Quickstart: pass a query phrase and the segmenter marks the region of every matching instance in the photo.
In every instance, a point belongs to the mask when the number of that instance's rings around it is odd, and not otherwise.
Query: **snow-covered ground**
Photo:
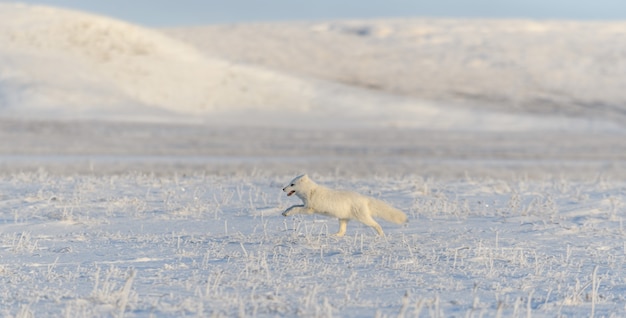
[[[152,30],[103,17],[58,9],[1,3],[0,14],[0,315],[13,317],[48,316],[199,316],[412,317],[625,316],[626,241],[623,220],[626,209],[625,51],[624,22],[433,20],[429,19],[276,23]],[[382,239],[366,226],[352,222],[345,238],[332,237],[338,221],[316,216],[281,217],[280,212],[299,200],[286,197],[281,188],[298,173],[306,172],[326,186],[349,189],[380,198],[408,213],[408,225],[381,224],[388,236]]]
[[[41,168],[58,175],[78,173],[110,174],[131,171],[169,175],[176,173],[191,173],[199,170],[214,174],[250,173],[255,170],[278,174],[308,172],[345,177],[414,174],[452,179],[468,175],[509,179],[519,177],[540,178],[563,175],[575,179],[595,178],[599,175],[621,178],[626,177],[626,138],[622,133],[558,132],[533,131],[515,132],[477,132],[429,131],[406,129],[304,129],[221,126],[194,124],[78,121],[68,122],[8,120],[0,120],[0,172],[37,171]]]
[[[332,237],[338,222],[321,217],[281,217],[281,210],[296,202],[282,193],[281,188],[292,176],[260,175],[220,176],[201,174],[164,177],[131,173],[104,176],[76,175],[61,178],[42,173],[18,173],[0,178],[0,291],[3,316],[132,316],[373,316],[503,316],[621,316],[626,314],[624,277],[626,241],[623,222],[626,183],[602,177],[580,183],[558,178],[508,181],[474,178],[443,182],[418,176],[360,178],[314,177],[329,186],[353,189],[385,200],[406,211],[410,222],[405,226],[382,223],[387,235],[384,239],[359,223],[349,223],[346,238]]]

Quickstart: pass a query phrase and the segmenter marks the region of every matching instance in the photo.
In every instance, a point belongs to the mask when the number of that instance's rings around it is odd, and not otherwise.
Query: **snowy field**
[[[51,122],[4,120],[1,127],[0,206],[0,297],[2,316],[128,316],[341,316],[350,317],[377,316],[431,317],[454,316],[625,316],[626,235],[623,222],[626,209],[626,191],[623,136],[619,134],[467,133],[400,130],[298,130],[251,128],[219,128],[182,124],[87,122]],[[349,189],[382,199],[405,211],[410,221],[404,226],[381,222],[387,236],[380,238],[370,228],[352,221],[344,238],[335,238],[338,221],[319,216],[282,217],[279,213],[299,200],[288,196],[280,189],[299,172],[309,172],[316,181],[330,187]]]
[[[154,30],[80,12],[2,3],[0,11],[0,315],[8,317],[236,317],[519,317],[626,316],[626,161],[624,24],[620,22],[429,20],[336,21],[194,27]],[[403,226],[381,222],[386,238],[358,222],[350,222],[345,238],[334,237],[339,222],[320,216],[282,217],[281,211],[300,201],[280,191],[295,175],[305,172],[325,187],[349,189],[387,201],[408,214],[409,222]]]
[[[0,179],[0,243],[2,264],[0,268],[2,315],[7,316],[187,316],[422,316],[623,316],[626,312],[624,201],[626,183],[601,176],[578,183],[562,178],[501,180],[473,178],[445,181],[413,175],[341,179],[333,176],[314,176],[322,185],[353,189],[387,201],[407,212],[409,223],[403,227],[383,222],[386,238],[377,237],[371,228],[352,222],[344,239],[333,237],[338,222],[321,217],[281,217],[280,212],[295,202],[280,190],[292,176],[243,173],[224,177],[204,174],[161,176],[133,172],[103,176],[87,175],[55,176],[42,172],[4,174]]]

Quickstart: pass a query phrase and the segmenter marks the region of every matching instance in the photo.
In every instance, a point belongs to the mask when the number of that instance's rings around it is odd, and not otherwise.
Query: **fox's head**
[[[288,196],[295,194],[301,193],[305,188],[307,183],[311,182],[306,174],[297,177],[292,180],[287,186],[283,188],[283,191],[287,193]]]

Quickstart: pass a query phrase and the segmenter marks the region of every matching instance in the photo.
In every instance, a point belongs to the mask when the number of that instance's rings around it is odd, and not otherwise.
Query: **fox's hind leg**
[[[360,222],[371,227],[376,230],[376,231],[380,236],[384,236],[384,233],[381,226],[372,218],[370,216],[366,216],[364,217],[359,219]]]
[[[338,232],[333,235],[338,236],[340,237],[344,236],[347,228],[348,219],[339,219],[339,228]]]

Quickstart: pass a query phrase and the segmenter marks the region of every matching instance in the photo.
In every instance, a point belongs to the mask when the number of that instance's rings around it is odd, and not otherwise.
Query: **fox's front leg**
[[[341,237],[345,235],[347,227],[348,219],[339,219],[339,228],[338,232],[333,235],[340,237]]]
[[[298,214],[310,214],[312,213],[312,209],[308,208],[305,208],[304,205],[294,205],[287,209],[281,214],[284,216],[288,216]]]

